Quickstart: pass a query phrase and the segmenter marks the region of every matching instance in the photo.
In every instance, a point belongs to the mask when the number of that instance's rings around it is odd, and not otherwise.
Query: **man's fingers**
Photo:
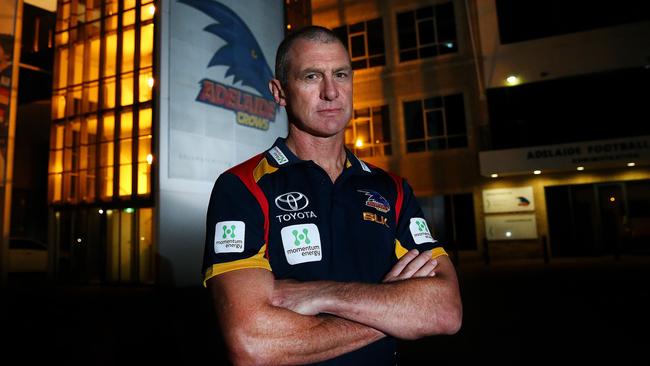
[[[435,275],[435,269],[438,263],[437,260],[433,259],[429,259],[422,267],[413,274],[411,278],[423,277],[427,277],[433,275],[431,274]]]
[[[402,271],[398,277],[402,279],[412,278],[415,273],[423,267],[431,264],[431,250],[420,253],[416,258],[409,262],[407,266]]]
[[[384,278],[384,282],[388,282],[394,279],[401,274],[402,270],[413,260],[419,255],[419,251],[417,249],[413,249],[406,253],[393,267]]]

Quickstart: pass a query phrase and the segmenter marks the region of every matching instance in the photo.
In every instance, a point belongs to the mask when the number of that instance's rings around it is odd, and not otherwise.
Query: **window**
[[[407,152],[418,152],[467,147],[468,143],[467,137],[463,98],[462,94],[440,97],[436,97],[420,100],[404,102],[404,118],[406,138]]]
[[[432,231],[434,238],[440,241],[446,250],[477,250],[476,232],[474,214],[473,197],[471,193],[465,194],[441,195],[418,198],[425,217]]]
[[[389,155],[392,153],[389,115],[387,106],[381,106],[377,107],[356,109],[352,120],[345,129],[345,142],[347,147],[359,157],[378,156]]]
[[[353,69],[363,69],[378,66],[385,65],[385,57],[384,40],[382,19],[378,18],[372,20],[361,22],[354,24],[341,26],[334,29],[333,30],[347,47],[349,51]]]
[[[60,0],[55,38],[56,42],[52,108],[53,121],[49,178],[49,199],[51,203],[71,204],[134,199],[151,196],[151,165],[153,161],[151,141],[152,105],[154,82],[154,64],[153,59],[156,5],[150,1],[121,0],[122,6],[118,6],[121,1],[81,0]]]
[[[397,19],[399,50],[400,61],[402,62],[416,59],[434,57],[439,55],[457,52],[458,48],[454,15],[454,10],[452,2],[448,2],[439,5],[421,8],[413,11],[402,12],[397,14]]]

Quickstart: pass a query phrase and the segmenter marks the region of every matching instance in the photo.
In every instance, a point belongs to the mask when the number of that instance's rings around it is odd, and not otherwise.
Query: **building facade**
[[[269,77],[276,48],[285,32],[309,23],[331,27],[348,47],[355,73],[353,118],[345,133],[346,146],[368,162],[404,176],[414,188],[432,229],[458,263],[500,259],[647,254],[650,180],[648,89],[650,18],[632,2],[604,12],[592,6],[556,9],[553,1],[533,1],[530,9],[508,0],[300,1],[236,1],[61,0],[57,12],[49,181],[51,268],[58,278],[72,281],[188,285],[198,284],[207,202],[214,179],[223,171],[271,145],[275,137],[286,135],[286,114],[268,104],[270,100],[259,81]],[[233,70],[233,60],[244,62],[249,75]],[[222,22],[237,28],[234,37],[223,33]]]
[[[598,9],[587,3],[564,5],[551,1],[519,2],[503,0],[469,1],[315,1],[311,1],[312,23],[333,28],[348,46],[355,73],[355,116],[346,133],[346,145],[370,162],[405,176],[414,188],[432,228],[458,262],[526,258],[538,259],[648,253],[649,234],[645,228],[650,217],[647,203],[650,184],[648,137],[647,83],[650,65],[650,25],[647,6],[628,1],[617,5],[615,9]]]
[[[281,2],[254,1],[243,4],[233,1],[63,0],[58,3],[50,151],[49,183],[51,268],[58,280],[87,283],[131,283],[185,286],[199,283],[204,240],[205,213],[212,185],[221,172],[271,145],[275,138],[286,133],[286,118],[254,81],[254,77],[271,77],[269,60],[274,61],[276,47],[284,33]],[[245,40],[253,48],[242,51],[235,46]],[[235,36],[219,25],[235,27]],[[240,73],[242,63],[247,72],[251,75]]]

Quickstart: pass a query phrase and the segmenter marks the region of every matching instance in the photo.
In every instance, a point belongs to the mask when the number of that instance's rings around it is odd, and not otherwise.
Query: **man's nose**
[[[321,88],[321,99],[330,101],[336,99],[339,95],[337,86],[332,77],[324,77]]]

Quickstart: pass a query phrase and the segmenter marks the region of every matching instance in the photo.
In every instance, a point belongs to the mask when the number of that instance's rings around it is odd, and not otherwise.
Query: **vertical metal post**
[[[8,119],[2,122],[2,136],[4,148],[1,153],[4,160],[4,165],[2,175],[2,199],[0,221],[2,236],[0,243],[0,286],[5,287],[8,283],[9,247],[10,224],[11,214],[11,198],[13,175],[13,163],[17,105],[18,93],[20,56],[22,36],[22,24],[23,0],[2,0],[2,16],[7,15],[9,19],[13,19],[13,28],[11,25],[11,20],[2,19],[2,21],[10,23],[9,29],[12,29],[14,43],[11,58],[10,94],[8,112]],[[14,15],[11,14],[13,8],[15,10]]]

